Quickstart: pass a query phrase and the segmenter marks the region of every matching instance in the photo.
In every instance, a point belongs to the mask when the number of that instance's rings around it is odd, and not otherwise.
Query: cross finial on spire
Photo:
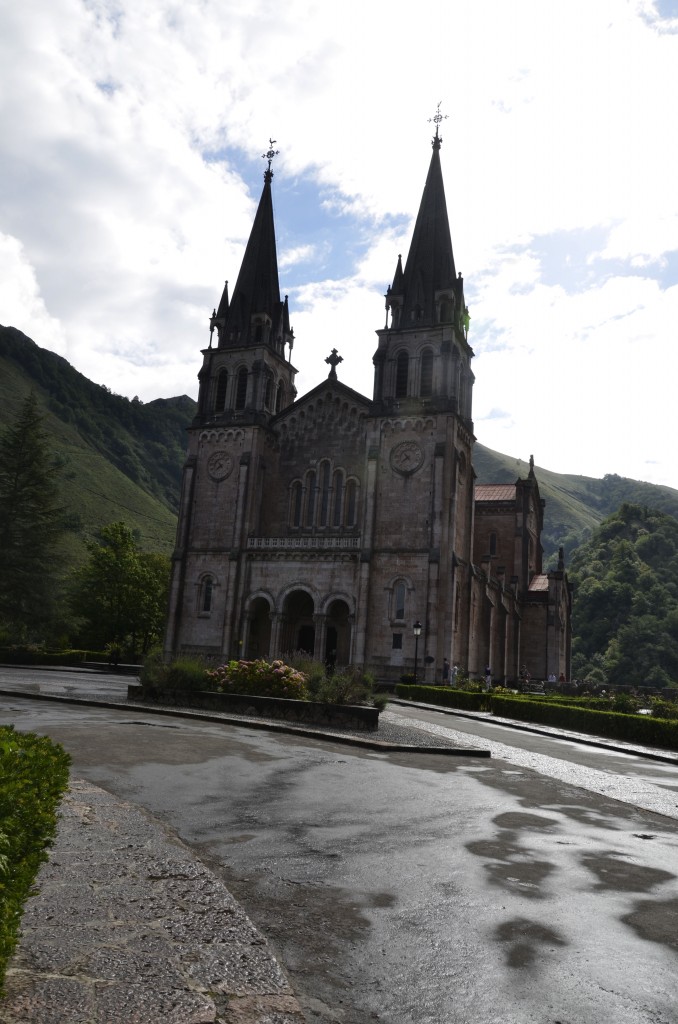
[[[432,141],[433,146],[435,149],[439,149],[442,142],[442,138],[439,134],[439,127],[442,120],[447,119],[449,115],[443,115],[440,113],[440,109],[442,101],[437,103],[436,113],[433,118],[428,119],[429,123],[433,122],[436,126],[435,135]]]
[[[343,357],[339,356],[336,348],[333,348],[330,355],[325,360],[326,363],[330,364],[331,369],[327,379],[335,380],[337,379],[336,366],[343,361]]]
[[[272,160],[279,154],[279,151],[273,148],[277,141],[269,138],[269,148],[266,153],[262,154],[262,158],[268,160],[268,165],[264,175],[265,182],[270,182],[273,176],[273,173],[271,169]]]

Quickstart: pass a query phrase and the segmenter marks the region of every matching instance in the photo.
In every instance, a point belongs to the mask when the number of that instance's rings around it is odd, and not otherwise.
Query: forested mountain
[[[671,515],[639,505],[625,503],[595,530],[590,540],[574,553],[569,574],[576,593],[573,616],[573,676],[613,684],[665,686],[678,680],[678,520]]]
[[[0,327],[0,429],[14,422],[27,395],[33,391],[44,418],[43,425],[60,466],[61,495],[71,527],[69,549],[76,562],[85,554],[85,543],[104,525],[121,519],[135,530],[144,549],[169,553],[173,547],[181,472],[186,450],[186,429],[197,407],[190,397],[159,399],[146,404],[119,396],[88,380],[61,357],[40,347],[14,328]]]

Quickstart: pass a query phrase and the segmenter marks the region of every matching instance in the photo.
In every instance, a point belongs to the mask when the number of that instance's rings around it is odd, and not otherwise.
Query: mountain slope
[[[173,547],[181,472],[185,451],[185,429],[194,414],[195,403],[186,397],[143,404],[122,398],[89,381],[61,357],[41,348],[14,328],[0,327],[0,427],[15,419],[28,392],[33,391],[45,416],[44,427],[51,437],[53,449],[62,467],[61,478],[62,499],[75,530],[72,535],[71,552],[78,559],[84,552],[84,542],[102,526],[120,518],[138,533],[143,548],[169,553]]]

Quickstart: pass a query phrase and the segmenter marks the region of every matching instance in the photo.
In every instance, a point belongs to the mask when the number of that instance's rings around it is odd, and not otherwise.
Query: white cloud
[[[415,215],[425,178],[435,103],[443,100],[443,162],[457,267],[464,273],[472,317],[471,340],[476,349],[476,432],[482,442],[562,470],[648,476],[678,485],[672,451],[669,384],[676,319],[677,155],[672,132],[678,39],[665,5],[643,0],[485,2],[420,0],[415,18],[405,4],[344,2],[340,14],[321,0],[232,0],[227,11],[215,0],[27,0],[0,13],[0,62],[6,87],[0,98],[0,143],[4,172],[0,190],[0,322],[17,325],[43,346],[56,349],[94,380],[143,399],[189,391],[193,395],[211,310],[227,277],[234,284],[255,209],[269,136],[278,139],[274,199],[284,204],[284,183],[296,179],[316,187],[318,206],[354,220],[355,264],[346,268],[347,252],[313,233],[315,210],[304,209],[297,229],[280,246],[282,269],[320,269],[326,280],[289,289],[301,391],[326,377],[325,355],[335,346],[343,356],[339,378],[371,395],[374,331],[383,324],[383,292],[408,241],[389,218]],[[569,231],[582,248],[575,257],[561,249]]]

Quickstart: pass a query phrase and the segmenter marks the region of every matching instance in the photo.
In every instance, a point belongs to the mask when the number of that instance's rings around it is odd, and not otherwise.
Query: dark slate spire
[[[264,176],[264,186],[235,287],[229,303],[228,284],[224,289],[214,322],[219,334],[219,347],[241,346],[265,342],[279,348],[288,340],[285,335],[290,333],[287,303],[281,302],[279,282],[271,186],[273,175],[270,164],[277,151],[273,151],[274,140],[270,140],[271,149],[263,156],[269,161]]]
[[[432,141],[433,152],[408,256],[403,270],[399,259],[395,276],[387,297],[387,303],[394,312],[393,327],[408,328],[414,323],[431,325],[439,321],[441,294],[454,295],[458,306],[461,298],[461,284],[456,275],[440,158],[441,138],[439,134],[439,122],[443,119],[439,112],[436,118],[436,133]]]

